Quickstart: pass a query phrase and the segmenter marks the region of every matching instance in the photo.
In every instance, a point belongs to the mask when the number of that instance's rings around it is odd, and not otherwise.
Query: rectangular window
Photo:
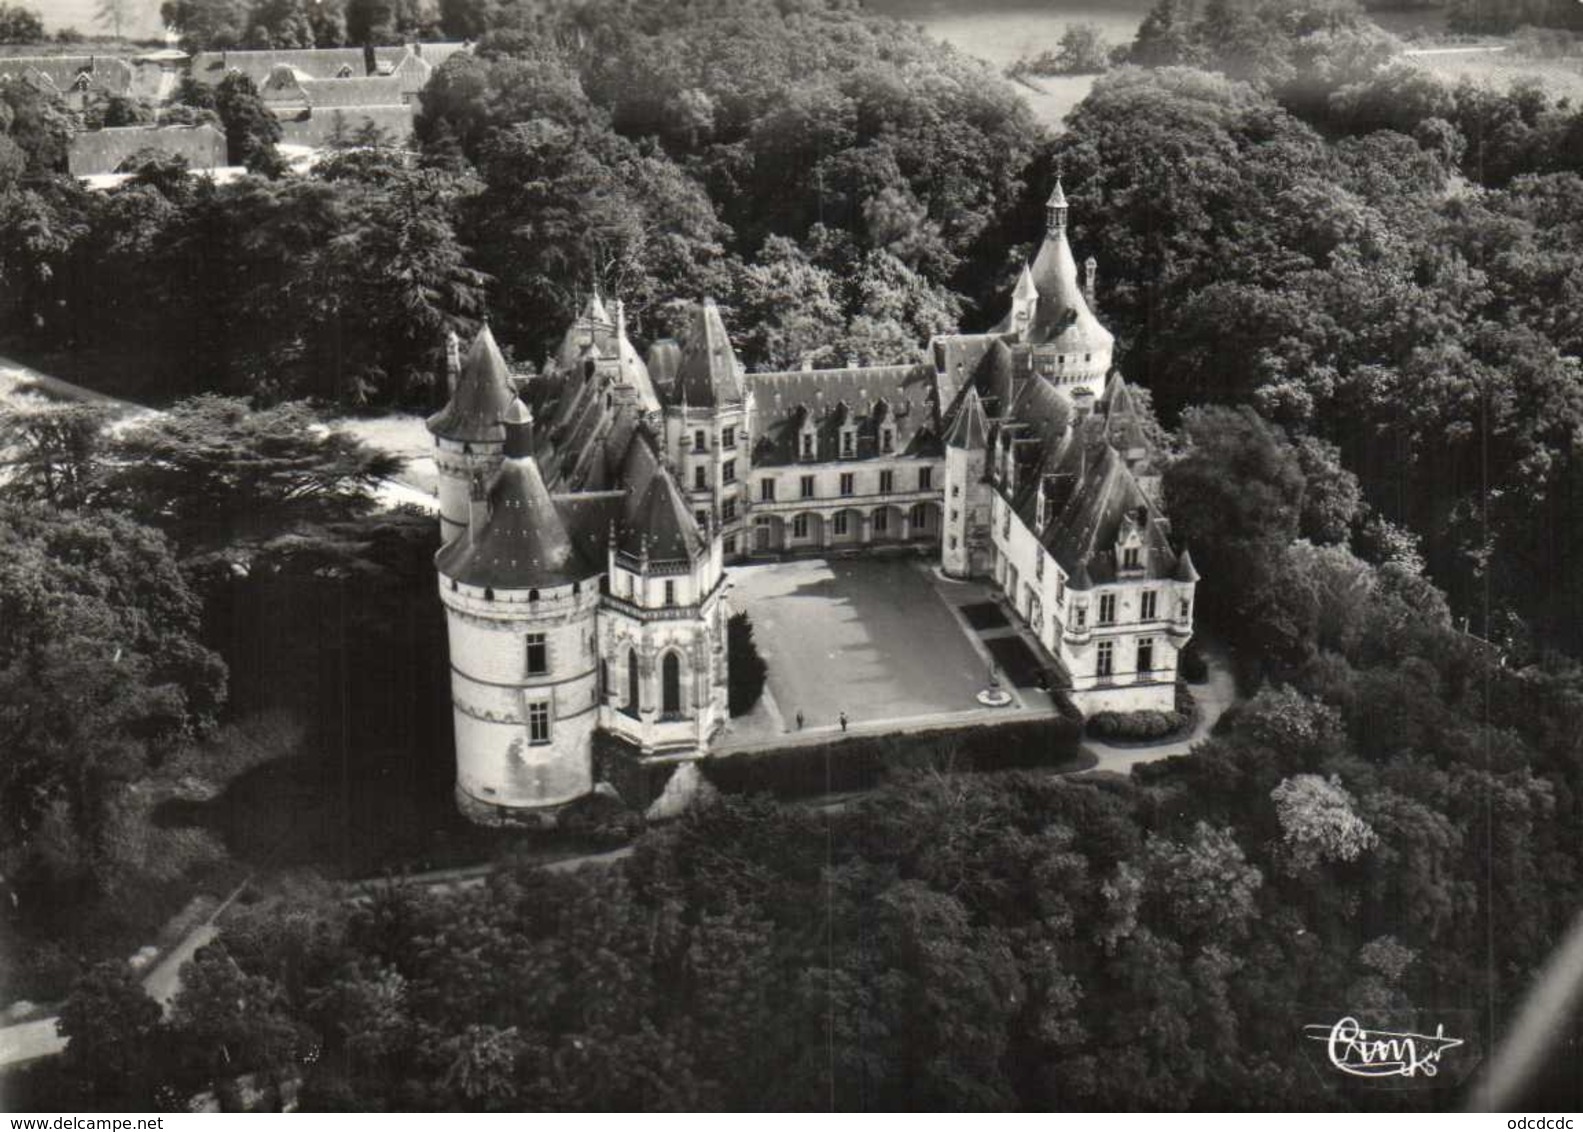
[[[776,499],[776,481],[772,479],[767,478],[761,480],[760,489],[760,493],[761,501],[772,502]]]
[[[1113,642],[1103,641],[1097,645],[1097,663],[1096,674],[1100,677],[1110,677],[1113,673]]]
[[[722,468],[722,482],[727,484],[735,482],[735,463],[734,460],[724,462]]]
[[[802,498],[806,499],[814,497],[815,491],[815,477],[810,475],[801,476],[800,485],[800,493]]]
[[[873,529],[876,534],[882,534],[887,532],[888,528],[888,515],[889,513],[887,509],[880,509],[873,514]]]
[[[725,538],[723,544],[723,552],[727,555],[734,555],[736,552],[736,537],[732,535]]]
[[[693,451],[696,453],[702,453],[707,451],[707,443],[705,430],[696,430],[694,436],[694,446]]]
[[[951,536],[950,540],[950,549],[954,551],[958,546],[958,541],[955,536]]]
[[[836,514],[833,519],[834,533],[840,536],[845,536],[848,532],[848,512],[842,511]]]
[[[893,430],[886,428],[881,431],[881,451],[884,453],[891,453],[894,449],[894,435]]]
[[[528,709],[528,716],[530,736],[530,742],[534,744],[546,744],[550,742],[550,705],[546,700],[529,704]]]
[[[1153,591],[1146,591],[1141,595],[1140,604],[1140,621],[1150,621],[1156,619],[1157,601],[1157,593]]]
[[[854,495],[855,487],[855,477],[853,473],[842,473],[840,476],[840,494],[845,497]]]
[[[1128,547],[1124,549],[1124,562],[1123,564],[1125,569],[1136,569],[1140,568],[1140,548],[1136,547]]]
[[[1003,512],[1002,533],[1003,539],[1009,539],[1011,528],[1011,509],[1008,504]]]
[[[695,519],[697,524],[701,529],[707,527],[708,517],[708,513],[702,510],[695,512]]]
[[[879,483],[879,490],[881,494],[888,494],[892,492],[894,488],[894,472],[890,470],[885,470],[880,472]]]
[[[1099,604],[1098,623],[1104,625],[1114,624],[1115,620],[1116,599],[1114,594],[1100,595]]]
[[[1178,620],[1185,620],[1189,619],[1191,608],[1190,601],[1185,598],[1179,600],[1179,605]]]
[[[793,524],[793,537],[800,539],[808,538],[809,523],[807,514],[799,514],[794,517]]]
[[[736,500],[733,498],[727,498],[722,503],[721,509],[722,513],[722,521],[727,523],[734,521],[736,517]]]
[[[676,603],[676,584],[674,580],[666,580],[664,584],[664,605],[673,607]]]
[[[707,490],[708,486],[707,473],[706,467],[702,465],[697,465],[694,470],[695,490]]]
[[[953,484],[951,491],[952,498],[956,498],[960,496],[960,485]]]
[[[1085,604],[1078,604],[1074,610],[1074,628],[1080,631],[1086,629],[1087,617],[1087,608]]]
[[[1036,566],[1035,575],[1037,581],[1042,581],[1044,576],[1045,568],[1045,556],[1041,551],[1036,560]]]
[[[855,454],[855,432],[852,430],[843,430],[841,434],[841,454],[843,458],[852,458]]]
[[[815,435],[811,432],[805,432],[801,434],[801,455],[803,459],[815,459]]]
[[[1056,600],[1058,606],[1064,605],[1066,589],[1065,577],[1059,573],[1057,575]]]
[[[728,450],[733,450],[736,446],[736,435],[734,427],[727,427],[723,430],[722,439],[722,446]]]
[[[548,671],[547,660],[547,645],[544,633],[531,633],[526,635],[526,671],[528,675],[542,675]]]
[[[919,470],[918,479],[918,489],[921,491],[927,491],[932,490],[932,467],[924,467]]]
[[[1153,665],[1153,638],[1139,638],[1137,645],[1137,672],[1146,673],[1152,671]]]

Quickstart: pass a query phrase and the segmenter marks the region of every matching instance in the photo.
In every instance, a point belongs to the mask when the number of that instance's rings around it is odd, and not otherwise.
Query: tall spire
[[[1052,237],[1060,233],[1064,233],[1067,227],[1068,203],[1063,188],[1061,178],[1058,174],[1052,193],[1047,202],[1047,234]]]

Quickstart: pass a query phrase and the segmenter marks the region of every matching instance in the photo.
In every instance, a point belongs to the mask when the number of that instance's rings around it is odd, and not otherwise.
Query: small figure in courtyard
[[[845,733],[848,728],[848,716],[843,710],[839,715],[839,720],[842,732]]]
[[[804,728],[804,721],[805,723],[804,713],[799,709],[795,715],[797,729],[800,731]]]

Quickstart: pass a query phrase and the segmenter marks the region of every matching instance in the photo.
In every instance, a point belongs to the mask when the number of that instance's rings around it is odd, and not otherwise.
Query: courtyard
[[[983,587],[938,581],[923,560],[897,559],[806,559],[730,570],[732,608],[749,613],[757,646],[768,666],[767,692],[753,713],[732,721],[726,744],[774,740],[797,731],[796,712],[804,713],[806,733],[838,729],[843,710],[854,729],[883,722],[900,724],[957,713],[986,713],[975,698],[987,681],[990,660],[954,608],[982,601]],[[1047,697],[1035,692],[1025,706],[1047,708]],[[1016,706],[1002,710],[1021,717],[1022,696]]]

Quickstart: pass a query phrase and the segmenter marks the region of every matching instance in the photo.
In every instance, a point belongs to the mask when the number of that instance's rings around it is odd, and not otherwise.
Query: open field
[[[999,71],[1022,56],[1053,50],[1068,23],[1091,23],[1097,25],[1112,45],[1130,42],[1153,0],[1112,0],[1108,3],[1083,0],[1035,4],[1022,0],[985,0],[979,4],[960,0],[868,0],[867,9],[922,25],[929,34],[990,63]],[[1060,129],[1065,115],[1089,92],[1095,76],[1037,78],[1019,86],[1039,119],[1053,129]]]
[[[54,32],[63,28],[73,28],[85,34],[100,34],[109,30],[97,21],[96,16],[100,0],[36,0],[31,6],[41,15],[47,31]],[[122,32],[128,38],[160,37],[164,30],[159,14],[160,0],[127,0]]]
[[[1504,92],[1517,79],[1531,78],[1539,80],[1554,97],[1569,97],[1576,104],[1583,101],[1583,58],[1557,59],[1535,59],[1505,51],[1428,53],[1413,56],[1412,61],[1448,82],[1454,83],[1465,77]]]

